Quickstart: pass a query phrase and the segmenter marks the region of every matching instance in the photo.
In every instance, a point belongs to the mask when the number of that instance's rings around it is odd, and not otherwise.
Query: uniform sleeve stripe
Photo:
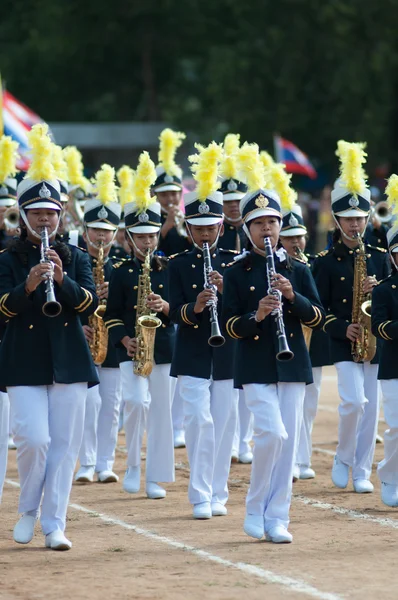
[[[87,309],[89,305],[93,302],[93,297],[90,291],[89,291],[82,287],[82,288],[86,295],[86,299],[77,307],[74,309],[78,311],[78,312],[82,312]]]
[[[108,330],[114,327],[123,326],[124,326],[124,323],[122,322],[117,322],[115,323],[114,323],[110,325],[106,324],[106,326]]]
[[[181,316],[184,322],[189,325],[194,325],[194,323],[189,320],[187,316],[187,312],[188,304],[186,304],[181,307]]]
[[[315,313],[315,318],[312,320],[308,322],[304,322],[305,325],[309,327],[314,327],[320,323],[322,319],[322,314],[319,308],[315,306],[312,306],[313,309]]]
[[[113,323],[122,323],[124,322],[120,319],[112,319],[108,320],[104,320],[105,325],[107,325]]]
[[[378,326],[378,330],[380,335],[384,340],[388,341],[393,339],[386,333],[385,328],[388,324],[392,322],[393,321],[385,321]]]
[[[242,339],[242,336],[239,336],[235,331],[234,333],[233,327],[234,323],[240,319],[240,317],[233,316],[227,321],[226,326],[226,330],[229,336],[234,339]]]
[[[8,309],[5,305],[5,301],[6,301],[9,295],[8,293],[4,295],[3,295],[0,300],[0,311],[3,312],[4,315],[10,318],[14,317],[18,313],[14,313]]]

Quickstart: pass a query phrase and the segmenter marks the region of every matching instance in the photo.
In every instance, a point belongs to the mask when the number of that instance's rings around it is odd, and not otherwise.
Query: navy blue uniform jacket
[[[6,326],[0,347],[0,386],[3,391],[6,386],[23,386],[50,385],[54,383],[63,383],[88,382],[90,387],[98,383],[97,375],[83,331],[79,316],[93,314],[98,303],[88,254],[73,246],[67,246],[71,257],[63,261],[64,279],[61,287],[54,283],[56,299],[62,304],[62,310],[59,316],[50,318],[43,315],[42,307],[46,300],[44,282],[28,297],[25,292],[25,283],[31,268],[40,262],[40,247],[27,241],[23,245],[23,252],[13,247],[0,254],[0,315]]]
[[[109,342],[116,346],[118,362],[132,361],[121,341],[126,336],[135,337],[135,329],[139,275],[142,271],[142,264],[137,258],[132,258],[114,265],[110,280],[108,299],[104,320],[109,332]],[[175,334],[174,327],[169,317],[160,312],[155,314],[162,321],[162,325],[156,330],[154,354],[155,364],[171,364]],[[153,293],[160,295],[164,300],[168,301],[167,278],[167,259],[159,257],[152,259],[151,286]]]
[[[254,318],[260,300],[268,294],[269,285],[266,275],[266,259],[253,251],[250,254],[227,269],[224,280],[223,322],[229,336],[237,341],[237,347],[234,370],[235,387],[240,387],[245,384],[254,383],[301,382],[312,383],[312,368],[302,331],[301,322],[312,328],[322,327],[324,320],[324,312],[310,270],[307,265],[294,259],[288,259],[280,262],[275,255],[275,270],[291,281],[295,294],[295,301],[291,303],[283,298],[283,316],[288,344],[295,357],[289,362],[276,361],[278,348],[275,319],[273,315],[269,315],[262,321],[257,323]]]
[[[375,287],[372,294],[372,332],[377,337],[380,342],[380,357],[379,364],[378,379],[398,379],[398,364],[397,360],[398,352],[398,274],[394,268],[394,273],[388,278]]]
[[[233,364],[234,342],[228,338],[223,346],[216,348],[211,347],[208,343],[211,332],[209,310],[207,306],[202,313],[194,314],[194,307],[198,295],[204,288],[204,268],[203,253],[195,249],[178,255],[170,261],[169,272],[170,315],[173,321],[178,324],[176,344],[171,371],[172,376],[184,375],[206,379],[223,380],[233,378]],[[222,274],[235,252],[221,249],[217,249],[211,252],[212,269]],[[221,316],[222,301],[223,297],[218,293],[218,315]]]
[[[324,330],[330,335],[330,344],[331,358],[334,363],[341,361],[353,361],[351,350],[351,343],[346,336],[347,327],[351,322],[352,312],[354,270],[354,261],[356,250],[352,250],[339,240],[334,247],[321,253],[315,261],[313,267],[313,272],[320,297],[326,312]],[[378,281],[388,276],[390,269],[388,256],[385,250],[366,245],[367,257],[367,274],[375,276]],[[378,364],[378,351],[371,363]]]

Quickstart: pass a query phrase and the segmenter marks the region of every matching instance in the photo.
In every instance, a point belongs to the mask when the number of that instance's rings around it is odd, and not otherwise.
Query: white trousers
[[[121,395],[121,377],[119,368],[107,368],[97,367],[100,382],[99,386],[91,387],[87,393],[83,437],[79,455],[80,464],[84,466],[95,466],[96,471],[112,470],[115,458],[115,449],[117,441]]]
[[[260,516],[264,515],[265,527],[266,532],[276,525],[288,526],[292,489],[292,477],[302,419],[302,413],[305,390],[305,383],[280,383],[276,384],[248,384],[243,386],[247,405],[254,415],[253,458],[250,485],[246,501],[246,514]]]
[[[384,434],[384,459],[379,463],[377,471],[379,479],[383,482],[389,484],[398,485],[398,379],[393,379],[389,380],[380,380],[383,397],[383,404],[385,421],[388,427]]]
[[[174,433],[178,431],[182,431],[184,428],[184,418],[183,401],[180,392],[180,382],[177,380],[172,403],[172,413],[173,429]]]
[[[233,441],[236,427],[238,395],[238,390],[233,389],[233,380],[225,380],[215,381],[188,376],[179,376],[180,390],[184,405],[184,421],[187,452],[190,466],[190,478],[188,492],[188,497],[191,504],[215,501],[225,504],[228,499],[228,479],[230,467]]]
[[[15,386],[7,388],[11,406],[14,439],[17,449],[17,461],[21,488],[18,512],[23,513],[38,510],[43,495],[41,514],[42,531],[45,535],[57,530],[64,531],[68,504],[74,470],[82,438],[87,383],[60,384],[56,383],[49,386]]]
[[[312,369],[313,379],[313,383],[306,386],[303,407],[303,418],[299,438],[298,450],[295,463],[303,466],[311,466],[312,444],[312,434],[313,424],[316,416],[321,387],[322,367],[315,367]]]
[[[251,452],[250,442],[252,441],[253,433],[253,418],[252,414],[247,407],[243,390],[239,390],[238,412],[237,419],[237,424],[234,437],[233,448],[233,452],[239,455]]]
[[[146,470],[146,481],[157,482],[173,482],[175,478],[174,469],[174,450],[171,405],[175,384],[175,380],[169,376],[170,364],[154,365],[152,372],[147,378],[134,374],[132,361],[120,363],[124,404],[124,424],[128,454],[127,461],[128,467],[138,467],[141,463],[141,450],[145,428],[147,435]]]
[[[376,440],[379,411],[379,385],[377,379],[378,365],[373,365],[368,362],[364,363],[356,363],[348,361],[343,361],[335,364],[338,378],[338,389],[341,401],[339,409],[338,445],[336,451],[338,458],[344,463],[352,467],[352,479],[369,479],[371,472]]]
[[[8,446],[9,424],[9,399],[7,394],[3,392],[0,392],[0,503],[1,500],[7,465]]]

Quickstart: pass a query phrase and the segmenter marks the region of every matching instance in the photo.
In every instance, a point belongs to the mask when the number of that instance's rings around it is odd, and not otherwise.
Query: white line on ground
[[[337,408],[336,408],[329,406],[321,404],[318,405],[318,410],[326,412],[334,413],[338,414],[337,412]]]
[[[324,454],[330,456],[335,456],[335,452],[333,451],[317,447],[313,447],[312,451],[316,453]]]
[[[326,382],[337,381],[337,375],[322,375],[322,382]]]
[[[314,499],[299,495],[293,495],[294,499],[297,501],[315,508],[319,508],[325,510],[330,510],[337,514],[347,516],[351,518],[363,520],[377,524],[381,526],[396,529],[398,529],[398,520],[395,519],[374,517],[370,515],[353,510],[337,506],[327,503],[320,502]]]
[[[281,586],[292,592],[300,593],[321,600],[343,600],[343,596],[332,593],[324,592],[308,584],[304,581],[277,574],[273,572],[256,566],[241,562],[234,562],[227,560],[203,550],[141,528],[114,517],[109,516],[87,508],[77,504],[71,503],[69,508],[88,514],[94,515],[103,521],[123,528],[132,531],[142,536],[167,545],[176,549],[188,552],[204,560],[219,564],[225,567],[236,569],[248,575],[253,575],[269,583]],[[6,478],[5,482],[14,487],[20,487],[18,483]]]

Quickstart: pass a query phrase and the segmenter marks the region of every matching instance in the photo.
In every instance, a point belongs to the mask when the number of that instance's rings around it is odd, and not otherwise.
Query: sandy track
[[[18,491],[12,484],[6,483],[0,513],[0,596],[1,600],[57,598],[123,600],[129,598],[158,599],[241,599],[318,598],[326,600],[345,598],[366,600],[380,594],[384,600],[397,598],[398,511],[381,504],[377,476],[371,476],[376,488],[375,494],[357,495],[350,490],[338,490],[331,485],[330,474],[332,455],[336,441],[338,400],[333,368],[327,368],[322,390],[321,405],[314,432],[315,453],[313,463],[317,476],[315,480],[295,484],[290,529],[294,536],[294,544],[281,546],[252,540],[243,533],[244,501],[250,474],[250,466],[234,464],[231,470],[229,516],[200,522],[192,520],[187,497],[188,470],[185,450],[176,450],[176,483],[166,485],[168,492],[166,500],[151,501],[146,499],[144,492],[129,496],[122,491],[121,484],[74,484],[66,531],[74,546],[71,552],[59,553],[44,550],[44,540],[38,526],[33,542],[27,546],[19,546],[12,541],[12,530],[15,523]],[[122,475],[124,468],[124,436],[120,435],[115,471]],[[15,452],[10,452],[8,479],[17,483]],[[375,461],[382,459],[383,447],[377,446]]]

